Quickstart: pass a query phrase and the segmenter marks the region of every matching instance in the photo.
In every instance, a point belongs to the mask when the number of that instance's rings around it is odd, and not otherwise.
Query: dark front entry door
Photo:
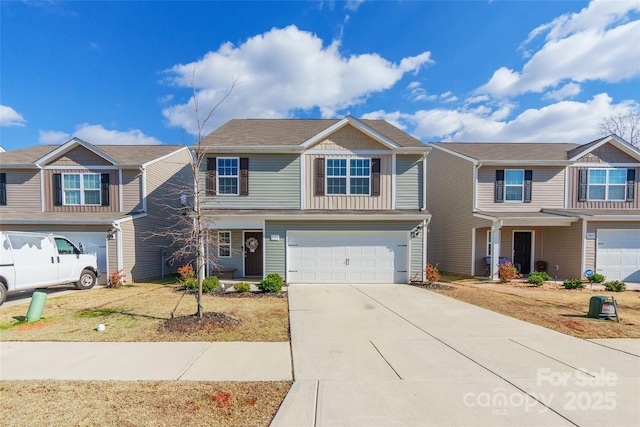
[[[514,251],[513,258],[514,264],[520,264],[520,273],[525,274],[529,274],[531,271],[531,255],[532,232],[514,232]]]
[[[245,276],[263,276],[263,237],[262,232],[244,232],[244,238],[245,268]]]

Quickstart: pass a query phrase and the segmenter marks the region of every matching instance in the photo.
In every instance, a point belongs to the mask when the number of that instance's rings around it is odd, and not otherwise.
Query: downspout
[[[474,167],[473,188],[473,212],[476,212],[477,208],[477,190],[478,176],[478,172],[479,168],[483,166],[482,162],[474,162]]]
[[[123,270],[123,265],[122,242],[122,230],[119,223],[114,221],[112,225],[116,230],[116,254],[117,270]],[[106,272],[107,274],[110,272]]]
[[[498,220],[493,222],[491,229],[492,241],[491,262],[490,277],[494,280],[499,280],[499,265],[501,238],[500,239],[501,234],[500,231],[503,226],[503,220]]]
[[[424,268],[426,268],[427,260],[427,233],[429,222],[430,224],[431,217],[429,217],[429,219],[423,221],[422,246],[423,244],[422,251],[422,267],[423,265],[422,274],[422,279],[424,282],[425,278],[425,273]]]

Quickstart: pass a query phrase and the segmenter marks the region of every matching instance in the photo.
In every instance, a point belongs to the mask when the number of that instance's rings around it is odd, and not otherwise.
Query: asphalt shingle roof
[[[566,143],[462,143],[445,142],[441,143],[431,143],[430,145],[441,147],[480,161],[527,160],[567,160],[570,158],[568,154],[572,150],[582,147],[578,144]]]

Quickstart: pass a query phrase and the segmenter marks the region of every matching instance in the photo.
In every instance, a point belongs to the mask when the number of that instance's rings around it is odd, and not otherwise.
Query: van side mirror
[[[82,243],[80,242],[78,245],[80,253],[84,253],[84,248]]]

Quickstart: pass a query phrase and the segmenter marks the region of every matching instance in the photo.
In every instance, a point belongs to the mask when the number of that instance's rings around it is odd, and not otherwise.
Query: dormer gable
[[[610,164],[635,163],[640,162],[640,151],[635,147],[616,135],[610,135],[610,136],[599,139],[570,151],[568,154],[570,160],[580,163],[606,163]]]
[[[84,166],[88,165],[97,166],[112,166],[117,164],[118,162],[91,144],[75,137],[64,144],[34,162],[36,164],[42,166]]]
[[[300,144],[304,149],[327,150],[393,150],[401,147],[400,145],[350,115],[346,117]]]

